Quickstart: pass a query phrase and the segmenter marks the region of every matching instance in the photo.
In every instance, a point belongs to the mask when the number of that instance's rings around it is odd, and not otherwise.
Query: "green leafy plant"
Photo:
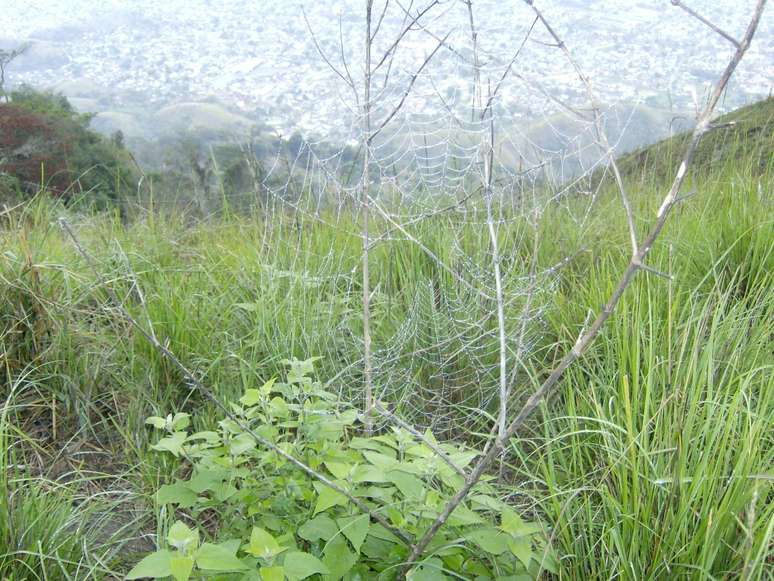
[[[156,494],[159,505],[174,505],[190,525],[179,519],[168,530],[165,547],[143,558],[129,574],[128,579],[173,577],[177,581],[206,577],[272,581],[313,579],[394,579],[409,554],[409,549],[394,533],[354,507],[347,496],[319,482],[274,452],[260,447],[245,426],[297,458],[387,518],[390,524],[412,538],[420,537],[464,480],[425,443],[398,429],[367,438],[357,434],[358,411],[337,402],[338,398],[312,379],[313,360],[289,361],[286,382],[270,381],[256,389],[248,389],[237,403],[231,404],[231,417],[221,419],[213,430],[190,432],[191,418],[184,413],[147,419],[147,423],[164,433],[153,449],[182,459],[190,476],[162,486]],[[459,577],[482,579],[533,579],[542,570],[555,570],[555,559],[547,548],[540,524],[526,522],[499,497],[492,481],[481,482],[467,502],[459,506],[434,541],[426,559],[412,567],[407,577],[416,581]],[[424,436],[440,447],[457,467],[466,467],[479,455],[475,450],[450,444],[437,444],[429,431]],[[210,542],[202,542],[202,536],[212,537]]]

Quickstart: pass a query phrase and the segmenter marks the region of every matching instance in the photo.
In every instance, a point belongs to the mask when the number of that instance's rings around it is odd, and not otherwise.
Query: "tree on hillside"
[[[137,181],[136,171],[128,152],[88,128],[93,116],[77,113],[64,96],[52,93],[43,93],[27,88],[11,92],[9,101],[0,105],[0,172],[17,180],[23,192],[32,193],[45,189],[56,196],[71,199],[76,197],[93,205],[104,207],[118,202],[126,192],[134,192]]]
[[[11,49],[0,49],[0,95],[7,103],[8,97],[5,91],[5,75],[7,67],[14,60],[26,52],[30,46],[28,43]]]

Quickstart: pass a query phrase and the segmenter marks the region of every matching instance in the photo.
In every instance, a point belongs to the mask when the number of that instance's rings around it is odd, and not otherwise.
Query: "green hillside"
[[[716,119],[715,124],[720,127],[706,135],[697,151],[693,169],[694,173],[705,173],[709,171],[717,173],[729,171],[741,174],[751,173],[756,176],[769,175],[774,169],[774,97],[739,109]],[[682,134],[672,139],[665,140],[623,156],[620,161],[622,172],[636,179],[641,179],[647,176],[659,176],[674,172],[688,143],[689,134]]]
[[[444,501],[463,485],[461,477],[410,432],[384,429],[367,438],[354,410],[363,400],[362,236],[351,211],[296,212],[267,205],[244,213],[223,212],[209,219],[144,207],[128,220],[71,207],[42,195],[18,207],[0,209],[0,554],[0,580],[108,580],[147,575],[180,579],[391,580],[409,553],[403,541],[340,494],[322,488],[278,452],[302,458],[392,526],[414,537],[427,528]],[[774,316],[772,99],[727,116],[739,125],[715,132],[702,147],[688,185],[698,192],[678,206],[648,259],[652,271],[639,273],[593,347],[566,373],[556,393],[509,443],[510,454],[450,518],[411,577],[415,580],[774,579],[774,488],[774,360],[771,327]],[[454,462],[468,467],[491,435],[498,393],[498,339],[489,233],[473,205],[466,213],[442,214],[406,223],[401,237],[390,222],[373,214],[370,299],[375,385],[383,404],[437,440]],[[526,217],[505,208],[498,228],[507,337],[526,336],[523,352],[509,341],[513,397],[523,402],[575,342],[582,329],[610,296],[630,258],[627,221],[614,187],[604,185],[599,196],[562,197]],[[621,159],[639,232],[650,227],[686,139],[679,136]],[[259,446],[135,329],[110,301],[109,288],[144,330],[177,356],[214,395],[278,451]],[[94,261],[85,259],[57,223],[64,217]]]

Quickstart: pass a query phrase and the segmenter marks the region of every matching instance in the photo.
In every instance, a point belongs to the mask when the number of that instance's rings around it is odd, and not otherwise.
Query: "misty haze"
[[[0,581],[62,581],[159,579],[229,581],[621,581],[717,580],[774,581],[774,20],[768,0],[0,0]]]

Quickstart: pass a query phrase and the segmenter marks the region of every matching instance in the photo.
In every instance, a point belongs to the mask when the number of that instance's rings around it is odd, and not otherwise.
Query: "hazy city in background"
[[[132,146],[186,129],[240,136],[256,125],[287,137],[297,132],[307,139],[342,144],[356,137],[350,96],[340,79],[324,63],[314,43],[339,63],[342,51],[355,78],[361,69],[364,9],[358,0],[327,2],[269,2],[265,0],[171,0],[162,3],[149,0],[0,0],[0,48],[29,43],[30,49],[9,68],[9,86],[23,83],[64,93],[79,110],[98,113],[92,126],[106,134],[120,129]],[[733,47],[665,0],[555,0],[542,3],[544,10],[592,80],[596,91],[619,119],[611,132],[623,151],[653,141],[686,126]],[[403,131],[410,120],[443,116],[445,107],[459,111],[470,105],[472,81],[470,70],[460,66],[459,55],[470,54],[470,36],[464,2],[447,2],[399,48],[392,71],[406,80],[446,33],[447,44],[421,76],[404,108]],[[541,134],[560,111],[548,95],[581,106],[586,94],[572,69],[557,51],[545,46],[549,39],[543,31],[529,39],[513,68],[517,75],[500,89],[496,105],[499,127],[541,141],[552,140]],[[524,2],[476,1],[483,73],[496,82],[532,25],[532,16]],[[739,69],[721,108],[726,111],[769,95],[774,84],[774,26],[765,18],[753,47]],[[690,5],[735,34],[741,34],[752,0],[698,0]],[[401,24],[400,10],[392,10],[383,27],[398,30]],[[387,93],[385,102],[399,95]]]
[[[774,17],[764,0],[0,0],[0,580],[73,581],[153,579],[243,581],[495,581],[717,579],[774,580],[774,342]]]

